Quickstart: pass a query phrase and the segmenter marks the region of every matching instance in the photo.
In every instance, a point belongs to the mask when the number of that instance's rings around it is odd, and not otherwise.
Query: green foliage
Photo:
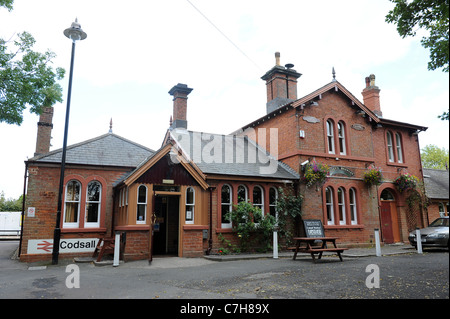
[[[381,182],[383,178],[382,172],[381,168],[377,167],[376,167],[372,164],[371,164],[364,173],[364,182],[368,185],[379,185]]]
[[[13,9],[13,4],[14,0],[0,0],[0,7],[4,7],[10,11]]]
[[[424,168],[437,169],[446,169],[449,164],[449,150],[444,148],[440,148],[433,144],[429,144],[424,147],[421,151],[421,156],[422,164]]]
[[[236,205],[226,218],[230,217],[233,224],[233,229],[237,234],[239,241],[240,251],[247,251],[254,246],[262,247],[263,252],[271,249],[271,238],[276,221],[274,216],[269,215],[263,216],[260,208],[255,206],[248,202],[243,201]]]
[[[65,70],[61,68],[54,70],[51,65],[52,61],[55,57],[54,53],[50,51],[43,53],[36,52],[32,50],[35,40],[30,33],[24,32],[17,35],[16,39],[11,43],[0,39],[0,123],[3,122],[20,125],[23,120],[23,111],[30,105],[30,113],[41,114],[43,108],[51,106],[58,102],[62,102],[62,87],[55,81],[60,80],[64,77]]]
[[[295,191],[293,187],[289,187],[283,188],[279,187],[278,190],[277,208],[278,216],[278,224],[280,236],[285,239],[287,245],[289,246],[292,241],[294,235],[293,230],[293,224],[295,228],[295,222],[299,220],[303,213],[302,209],[303,197],[300,195],[296,196]]]
[[[7,212],[22,211],[22,200],[23,196],[22,195],[16,200],[11,198],[7,199],[5,197],[4,192],[1,192],[0,197],[0,211]]]
[[[328,178],[329,172],[330,174],[330,169],[328,165],[316,162],[315,160],[310,161],[312,162],[307,163],[304,167],[304,174],[303,178],[306,183],[306,186],[309,187],[313,185],[320,186],[324,184]]]
[[[394,9],[390,11],[386,17],[386,22],[396,24],[399,35],[404,38],[407,36],[415,36],[418,28],[423,29],[428,31],[428,36],[424,36],[421,41],[423,47],[430,49],[430,61],[428,64],[428,70],[434,70],[443,67],[444,72],[449,72],[449,0],[389,0],[395,4]]]

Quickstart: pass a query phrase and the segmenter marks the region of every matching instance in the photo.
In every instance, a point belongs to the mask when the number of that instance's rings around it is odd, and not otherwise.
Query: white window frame
[[[248,188],[244,185],[242,184],[238,186],[237,193],[237,199],[238,203],[243,201],[246,202],[248,201]],[[244,189],[245,195],[243,200],[239,200],[239,191],[240,189]]]
[[[228,223],[224,223],[222,219],[224,210],[223,211],[223,206],[228,205],[228,212],[231,212],[232,210],[233,199],[232,198],[232,189],[230,185],[226,184],[223,184],[220,190],[221,208],[221,228],[232,228],[232,223],[231,218]],[[223,202],[222,191],[224,187],[228,187],[229,191],[229,202]]]
[[[185,219],[185,223],[188,224],[194,224],[195,218],[195,189],[192,187],[187,187],[186,191],[185,206],[186,212]],[[192,190],[192,203],[188,203],[188,191],[191,190]],[[188,213],[189,210],[191,213],[191,219],[189,220],[187,219]]]
[[[80,212],[81,201],[82,185],[78,180],[70,180],[66,185],[65,192],[64,205],[63,224],[63,228],[78,228],[79,226]],[[76,222],[66,222],[66,209],[67,203],[78,203],[77,210],[76,215],[77,213],[77,217]],[[70,183],[71,183],[74,182],[78,184],[79,185],[79,189],[78,200],[67,200],[68,187]]]
[[[85,213],[85,227],[88,228],[93,228],[100,227],[101,204],[102,190],[102,185],[99,181],[93,180],[88,183],[86,190],[86,194]],[[93,183],[97,183],[99,186],[99,197],[98,201],[89,201],[89,197],[88,193],[89,189],[89,185]],[[98,205],[97,210],[97,221],[95,222],[89,222],[87,221],[89,204],[96,204]]]
[[[340,155],[346,155],[346,145],[345,130],[345,126],[343,122],[339,120],[338,125],[338,134],[340,151]]]
[[[329,120],[326,121],[327,133],[327,134],[328,154],[335,154],[335,150],[334,133],[334,125],[333,121]]]
[[[343,187],[339,187],[337,191],[338,202],[339,224],[341,225],[345,225],[346,223],[346,210],[345,191]]]
[[[275,216],[277,223],[278,221],[278,213],[277,206],[278,194],[278,190],[274,187],[270,187],[269,192],[269,214],[271,214],[271,208],[274,207],[275,212]],[[275,192],[275,202],[270,202],[271,195],[270,192],[273,191]]]
[[[327,225],[335,225],[334,208],[334,193],[333,188],[329,187],[327,187],[325,191],[325,195],[327,219]],[[327,193],[329,194],[329,198],[328,199]],[[330,201],[327,200],[330,199]]]
[[[257,185],[253,187],[253,206],[259,207],[261,209],[262,217],[264,218],[265,213],[264,208],[264,190],[261,186]],[[261,203],[259,204],[255,204],[254,201],[254,193],[256,189],[259,189],[261,193]]]
[[[397,158],[397,162],[399,163],[403,163],[402,143],[401,137],[399,133],[395,133],[396,144]]]
[[[395,161],[393,149],[393,142],[392,133],[389,131],[387,131],[386,134],[387,142],[388,158],[389,162],[393,162]]]
[[[356,191],[352,186],[349,191],[349,202],[350,212],[351,224],[353,225],[357,225],[358,223],[357,208],[356,195]]]
[[[143,185],[139,185],[137,189],[137,196],[136,215],[136,224],[146,224],[147,209],[148,195],[148,191],[147,186]],[[145,189],[145,202],[139,202],[139,191],[141,187],[144,187]],[[139,208],[139,207],[141,204],[144,208],[144,216],[143,220],[138,220]]]

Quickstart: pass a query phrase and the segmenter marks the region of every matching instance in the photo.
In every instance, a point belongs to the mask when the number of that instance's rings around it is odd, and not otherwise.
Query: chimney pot
[[[280,66],[280,52],[275,52],[276,66]]]

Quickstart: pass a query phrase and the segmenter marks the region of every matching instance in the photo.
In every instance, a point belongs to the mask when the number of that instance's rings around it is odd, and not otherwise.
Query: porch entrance
[[[399,229],[398,219],[397,212],[397,205],[395,199],[393,195],[389,190],[385,189],[381,194],[380,199],[381,203],[380,212],[380,218],[382,237],[383,243],[390,244],[401,241]]]
[[[153,241],[153,255],[167,255],[178,256],[179,242],[179,196],[175,195],[155,195],[155,219]]]

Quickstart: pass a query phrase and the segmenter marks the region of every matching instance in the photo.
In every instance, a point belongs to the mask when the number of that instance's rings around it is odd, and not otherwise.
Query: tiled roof
[[[73,164],[106,166],[129,167],[136,167],[145,159],[155,152],[150,149],[112,133],[108,133],[98,137],[76,144],[67,147],[66,154],[66,164]],[[62,149],[58,149],[42,155],[31,158],[28,162],[33,162],[60,163],[62,156]]]
[[[447,170],[427,169],[423,168],[423,172],[425,188],[427,196],[431,199],[449,199],[449,173]]]
[[[176,141],[181,147],[183,151],[198,167],[203,173],[207,174],[228,175],[271,178],[294,180],[292,179],[299,179],[299,175],[287,165],[271,157],[260,147],[250,139],[233,135],[222,135],[176,129],[171,132],[172,139]]]

